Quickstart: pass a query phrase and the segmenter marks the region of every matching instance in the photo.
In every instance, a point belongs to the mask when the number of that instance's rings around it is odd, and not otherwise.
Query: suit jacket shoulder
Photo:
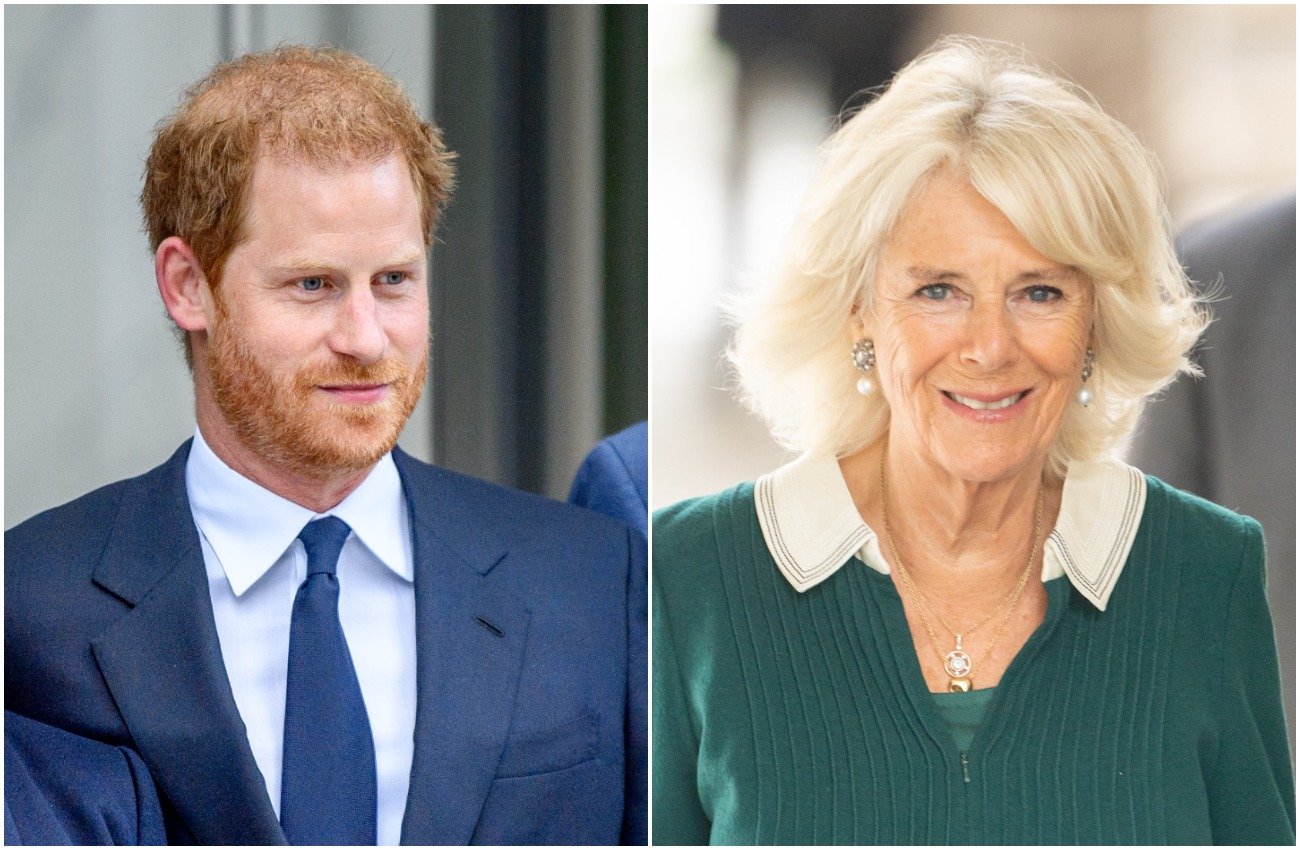
[[[5,532],[5,554],[6,594],[10,590],[8,581],[11,571],[26,572],[39,562],[42,568],[32,576],[24,575],[24,580],[43,579],[53,583],[65,581],[69,575],[52,573],[49,567],[83,565],[101,553],[124,494],[157,471],[130,479],[126,479],[104,486],[64,504],[39,513]]]
[[[142,475],[110,484],[35,516],[5,532],[5,660],[6,708],[82,735],[121,744],[131,740],[115,717],[79,715],[74,707],[51,700],[33,700],[47,689],[47,683],[68,681],[69,666],[98,676],[87,644],[139,600],[175,560],[150,561],[155,554],[198,550],[198,537],[184,492],[184,468],[190,444],[186,442],[162,465]],[[115,556],[125,554],[132,566],[148,565],[127,580]],[[109,696],[101,681],[92,686],[103,697]]]
[[[550,581],[563,577],[569,568],[576,568],[582,577],[590,580],[592,568],[600,572],[611,569],[610,552],[623,552],[627,545],[627,526],[603,515],[525,491],[517,490],[419,461],[396,448],[393,453],[415,518],[455,548],[478,554],[516,549],[568,556],[558,572],[548,571]]]

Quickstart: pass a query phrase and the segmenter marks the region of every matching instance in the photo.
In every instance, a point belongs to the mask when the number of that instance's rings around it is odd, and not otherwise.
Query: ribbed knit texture
[[[960,752],[927,692],[899,598],[891,579],[854,560],[818,586],[800,595],[782,577],[764,545],[749,484],[663,510],[654,516],[654,610],[653,841],[658,844],[1045,844],[1294,843],[1294,791],[1272,631],[1264,595],[1262,534],[1257,524],[1151,479],[1141,529],[1106,612],[1099,612],[1062,578],[1047,583],[1049,613],[1006,671],[969,750]]]

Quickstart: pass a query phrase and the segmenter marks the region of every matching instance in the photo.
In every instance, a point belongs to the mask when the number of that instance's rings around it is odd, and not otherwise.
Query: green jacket
[[[959,751],[925,688],[900,599],[890,578],[855,561],[801,595],[780,574],[763,541],[750,484],[658,511],[654,519],[653,841],[658,844],[1046,844],[1295,843],[1293,775],[1281,700],[1277,655],[1264,590],[1263,538],[1258,524],[1148,477],[1146,505],[1132,549],[1105,612],[1096,610],[1063,577],[1047,582],[1048,613],[1002,678],[971,748]]]

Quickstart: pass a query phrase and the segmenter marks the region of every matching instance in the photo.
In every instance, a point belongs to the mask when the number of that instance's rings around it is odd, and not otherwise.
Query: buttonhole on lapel
[[[499,637],[504,635],[503,631],[493,624],[481,616],[476,616],[475,621]]]

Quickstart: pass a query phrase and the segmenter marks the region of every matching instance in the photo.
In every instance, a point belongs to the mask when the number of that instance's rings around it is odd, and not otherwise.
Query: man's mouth
[[[1029,392],[1025,390],[1000,397],[982,400],[961,395],[948,391],[943,391],[944,395],[955,402],[974,410],[999,410],[1007,408],[1017,403]]]
[[[339,400],[355,403],[368,403],[380,400],[385,396],[389,385],[384,383],[322,385],[320,388]]]

